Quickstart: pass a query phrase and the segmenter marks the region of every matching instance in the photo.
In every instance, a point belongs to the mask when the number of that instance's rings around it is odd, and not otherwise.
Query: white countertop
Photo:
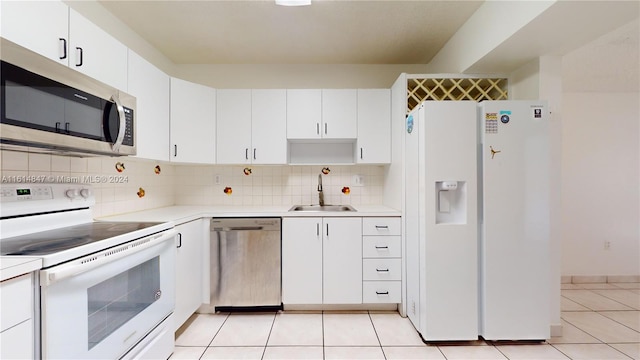
[[[0,281],[2,281],[34,271],[39,270],[42,266],[42,259],[34,257],[16,256],[2,256],[0,259]]]
[[[400,216],[400,212],[391,208],[380,205],[368,205],[352,206],[358,211],[354,212],[288,212],[292,205],[284,205],[280,206],[173,206],[130,213],[99,218],[95,220],[114,221],[143,221],[172,222],[176,225],[204,217],[378,217],[387,217]]]
[[[288,212],[292,205],[284,205],[280,206],[172,206],[99,218],[95,220],[112,221],[161,222],[169,222],[176,225],[201,218],[216,217],[391,217],[400,216],[400,212],[391,208],[380,205],[368,205],[354,206],[357,212]],[[18,256],[1,256],[0,261],[0,281],[25,274],[42,268],[42,260],[36,257]]]

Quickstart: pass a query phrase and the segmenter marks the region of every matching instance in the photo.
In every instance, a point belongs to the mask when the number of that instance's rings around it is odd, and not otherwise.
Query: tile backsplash
[[[0,160],[2,183],[9,183],[30,181],[77,182],[91,183],[96,197],[94,216],[98,217],[174,205],[252,205],[256,206],[310,204],[318,204],[317,183],[323,166],[259,166],[179,165],[130,157],[107,157],[79,158],[44,154],[28,153],[2,150]],[[328,174],[322,175],[325,203],[359,205],[382,204],[383,167],[366,165],[338,166],[327,166],[330,170]],[[118,161],[124,166],[119,173],[116,167]],[[355,183],[355,174],[362,180],[361,184]],[[231,188],[231,194],[224,193],[225,188]],[[142,188],[144,192],[144,197],[138,196]]]
[[[227,205],[253,205],[260,206],[306,204],[318,204],[318,176],[325,166],[176,166],[175,174],[176,184],[175,188],[176,204],[181,205],[185,204],[202,205],[212,204]],[[382,203],[383,166],[342,166],[327,166],[329,173],[322,175],[323,189],[325,203],[332,204],[366,205]],[[353,177],[357,175],[362,179],[362,186],[357,186]],[[225,188],[232,188],[231,196],[225,193]],[[342,190],[345,186],[349,188],[346,195]],[[219,184],[215,184],[218,177]]]
[[[1,172],[2,184],[15,182],[36,181],[66,182],[91,183],[96,199],[96,204],[93,211],[95,217],[103,216],[167,206],[174,204],[174,167],[169,164],[162,164],[156,161],[143,160],[131,157],[103,157],[81,158],[53,155],[7,151],[3,150],[1,158]],[[115,169],[118,162],[124,164],[124,168],[121,173]],[[140,188],[144,189],[144,197],[139,197]],[[160,175],[154,171],[156,166],[160,166]]]

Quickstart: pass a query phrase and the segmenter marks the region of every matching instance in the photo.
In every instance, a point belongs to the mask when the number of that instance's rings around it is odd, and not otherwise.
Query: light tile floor
[[[487,359],[533,359],[537,360],[552,359],[633,359],[640,360],[640,283],[622,283],[618,284],[562,284],[562,306],[563,337],[554,337],[542,344],[517,344],[505,343],[492,344],[481,340],[457,345],[424,345],[409,320],[391,312],[288,312],[249,314],[242,313],[224,314],[195,314],[177,336],[175,350],[170,359],[380,359],[457,359],[464,360]]]

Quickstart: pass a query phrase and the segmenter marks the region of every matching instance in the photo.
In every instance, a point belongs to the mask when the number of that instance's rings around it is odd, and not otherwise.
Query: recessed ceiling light
[[[311,5],[311,0],[275,0],[276,5],[287,6],[300,6]]]

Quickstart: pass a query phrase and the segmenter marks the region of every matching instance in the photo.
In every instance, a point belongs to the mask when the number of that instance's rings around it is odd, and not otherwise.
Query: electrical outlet
[[[364,186],[364,176],[362,175],[357,175],[357,174],[352,176],[352,182],[351,186],[358,187]]]
[[[611,241],[606,240],[604,243],[604,248],[605,250],[609,250],[611,246]]]
[[[214,181],[215,185],[220,185],[222,182],[222,175],[216,174],[214,177]]]

